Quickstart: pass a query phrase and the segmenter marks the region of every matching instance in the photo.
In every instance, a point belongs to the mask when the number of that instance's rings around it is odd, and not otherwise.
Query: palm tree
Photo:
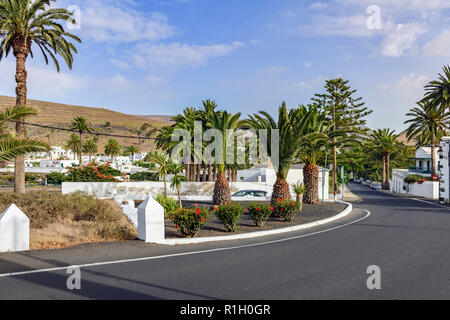
[[[310,116],[309,112],[303,115],[300,113],[300,109],[292,109],[288,111],[284,101],[279,109],[278,116],[278,121],[276,121],[266,112],[262,111],[250,117],[245,123],[255,130],[267,130],[268,134],[268,141],[271,141],[271,137],[274,130],[278,130],[279,134],[279,165],[274,167],[277,179],[273,187],[272,198],[272,204],[276,203],[278,198],[291,199],[290,187],[286,180],[290,169],[298,153],[304,132],[304,128],[308,121]],[[268,150],[272,156],[271,144],[269,142]]]
[[[17,84],[16,91],[16,106],[27,106],[27,80],[26,61],[29,56],[33,57],[33,45],[38,47],[48,65],[49,55],[55,65],[58,73],[60,69],[56,55],[62,56],[67,65],[71,70],[73,61],[73,53],[77,52],[75,45],[66,39],[71,39],[80,43],[81,41],[77,36],[65,31],[60,22],[68,22],[75,23],[72,12],[65,9],[51,8],[50,4],[56,0],[0,0],[0,32],[2,36],[0,43],[0,60],[7,57],[11,51],[16,59],[16,72],[15,79]],[[17,156],[15,163],[15,185],[14,189],[16,193],[25,193],[25,165],[23,156]],[[23,118],[16,122],[16,137],[25,138],[25,128]]]
[[[448,65],[443,67],[443,74],[439,74],[438,80],[431,81],[425,86],[426,92],[424,99],[420,102],[425,103],[430,103],[435,106],[440,107],[442,111],[446,109],[450,109],[450,66]]]
[[[399,146],[398,139],[399,135],[395,134],[395,130],[385,129],[378,129],[371,133],[371,139],[374,147],[382,156],[383,165],[382,170],[382,188],[385,190],[390,190],[390,159],[391,155]]]
[[[15,121],[24,117],[25,116],[36,114],[34,109],[26,107],[13,107],[5,109],[0,112],[0,129],[1,133],[0,138],[0,162],[8,162],[19,156],[23,156],[29,153],[40,152],[48,152],[51,148],[46,144],[37,140],[23,139],[17,139],[8,134],[4,134],[4,129],[8,121]]]
[[[121,148],[118,142],[114,139],[110,139],[105,146],[105,154],[111,156],[111,162],[114,162],[114,157],[120,155]]]
[[[330,134],[331,122],[327,121],[327,113],[318,109],[314,106],[307,106],[309,107],[300,106],[300,118],[304,118],[309,116],[309,120],[305,126],[304,125],[303,137],[300,143],[299,158],[305,165],[303,169],[303,175],[306,192],[303,197],[304,203],[311,204],[319,204],[319,191],[318,187],[319,181],[319,171],[317,163],[323,153],[321,150],[330,148],[332,139],[337,133],[336,131],[331,133]]]
[[[89,139],[83,144],[83,148],[82,148],[84,153],[88,154],[89,158],[89,164],[91,161],[91,156],[92,154],[96,154],[98,150],[98,146],[94,139]]]
[[[234,130],[240,128],[242,123],[240,120],[241,112],[234,115],[225,111],[215,112],[210,114],[211,127],[222,132],[222,159],[220,159],[220,163],[216,163],[217,173],[217,177],[214,188],[213,203],[216,205],[222,205],[230,201],[231,201],[230,187],[225,173],[227,154],[231,152],[234,154],[234,146],[232,150],[228,150],[230,146],[235,144],[230,144],[231,140],[233,137],[228,134],[228,130]]]
[[[90,133],[95,130],[87,121],[85,118],[81,117],[76,117],[71,123],[70,130],[78,132],[79,135],[80,145],[81,146],[83,146],[83,142],[82,138],[83,134],[88,133]],[[80,162],[79,164],[81,167],[82,163],[82,151],[83,151],[82,147],[78,148],[79,154],[79,158]]]
[[[157,152],[153,152],[155,153],[151,153],[149,157],[153,163],[154,162],[158,166],[157,170],[160,177],[162,176],[163,177],[164,185],[164,194],[167,199],[167,180],[166,178],[168,173],[168,169],[170,162],[168,158],[165,153]]]
[[[182,164],[178,164],[174,162],[170,161],[170,162],[167,169],[168,173],[173,175],[172,179],[171,180],[171,188],[174,189],[176,188],[178,196],[179,206],[181,209],[182,207],[181,194],[181,182],[185,181],[187,179],[182,174],[184,171],[184,165]]]
[[[127,154],[131,154],[132,156],[132,165],[135,161],[135,154],[138,153],[139,153],[139,149],[135,146],[127,146],[126,148],[125,146],[124,153]]]
[[[72,150],[72,152],[76,155],[80,153],[81,145],[79,137],[75,134],[71,134],[70,138],[69,139],[66,143],[66,147],[65,145],[66,150]],[[81,160],[80,161],[81,163]]]
[[[407,116],[412,118],[404,122],[406,124],[410,124],[406,132],[407,137],[409,140],[416,138],[423,141],[425,138],[431,147],[432,165],[432,176],[436,175],[435,156],[435,150],[437,143],[437,138],[442,132],[446,133],[449,128],[450,118],[450,111],[446,108],[442,109],[436,104],[430,101],[422,101],[417,103],[417,107],[411,109]]]

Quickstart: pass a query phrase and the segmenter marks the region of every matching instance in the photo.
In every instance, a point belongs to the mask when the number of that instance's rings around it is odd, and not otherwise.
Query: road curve
[[[406,198],[402,198],[352,185],[350,189],[364,200],[354,206],[354,213],[344,221],[313,230],[262,239],[227,243],[217,243],[169,248],[162,246],[151,246],[140,243],[109,245],[100,248],[87,246],[50,253],[31,253],[0,255],[0,274],[25,270],[57,267],[144,257],[167,257],[83,267],[81,271],[81,290],[68,290],[66,284],[68,276],[65,269],[10,277],[0,277],[0,299],[243,299],[247,300],[272,299],[450,299],[450,209]],[[381,268],[381,290],[371,290],[367,289],[367,268],[373,264]],[[366,209],[372,213],[368,218],[362,220],[366,214]],[[182,253],[203,251],[191,254]]]

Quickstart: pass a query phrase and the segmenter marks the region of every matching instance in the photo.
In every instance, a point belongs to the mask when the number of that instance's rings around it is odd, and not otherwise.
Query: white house
[[[59,168],[61,169],[73,167],[78,165],[78,160],[41,160],[40,163],[40,168]]]
[[[450,137],[443,137],[440,143],[440,147],[438,151],[439,159],[438,163],[439,183],[439,199],[441,202],[450,203]]]
[[[430,147],[422,147],[417,149],[415,157],[410,159],[411,165],[408,169],[393,169],[392,174],[392,180],[390,186],[392,192],[405,195],[410,195],[434,199],[439,199],[439,182],[427,181],[419,183],[411,183],[409,184],[404,181],[407,176],[414,175],[420,175],[429,178],[431,177],[431,166],[432,160]],[[438,153],[436,148],[435,161],[437,169],[438,167]]]

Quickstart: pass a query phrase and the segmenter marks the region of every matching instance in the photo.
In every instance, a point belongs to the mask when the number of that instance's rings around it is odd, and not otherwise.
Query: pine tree
[[[328,113],[328,119],[331,123],[330,129],[330,133],[337,132],[344,133],[339,136],[334,136],[331,144],[333,148],[333,170],[332,174],[333,182],[333,194],[336,195],[337,189],[337,172],[338,168],[337,161],[337,153],[339,148],[344,148],[366,137],[370,130],[365,126],[366,122],[365,117],[374,112],[367,107],[360,97],[355,97],[357,90],[354,90],[348,85],[349,81],[341,78],[326,80],[325,89],[327,93],[321,94],[316,94],[312,100],[322,109]]]

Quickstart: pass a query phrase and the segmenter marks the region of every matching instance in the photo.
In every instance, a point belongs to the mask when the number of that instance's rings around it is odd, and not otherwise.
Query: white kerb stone
[[[155,200],[151,197],[148,197],[138,208],[138,238],[148,243],[163,243],[165,238],[165,229],[164,208]]]
[[[0,216],[0,252],[4,252],[25,251],[29,250],[29,244],[30,224],[29,219],[15,204],[11,204]]]

